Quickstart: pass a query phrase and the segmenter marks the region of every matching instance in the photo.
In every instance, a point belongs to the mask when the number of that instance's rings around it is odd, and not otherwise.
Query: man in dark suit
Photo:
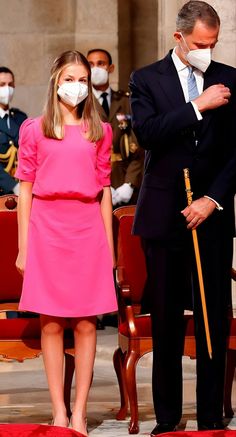
[[[11,146],[18,147],[19,128],[22,123],[27,117],[25,113],[16,108],[9,108],[9,104],[13,97],[15,85],[14,74],[8,67],[0,67],[0,154],[5,154]],[[13,193],[18,194],[18,184],[16,179],[4,170],[4,163],[0,161],[0,194],[4,194]]]
[[[88,52],[87,57],[91,67],[93,90],[97,105],[98,111],[102,120],[111,124],[113,132],[113,143],[111,159],[112,167],[111,178],[113,206],[118,206],[122,204],[136,203],[138,191],[140,187],[143,174],[144,151],[139,147],[134,134],[131,129],[129,93],[121,91],[115,91],[110,87],[109,80],[110,74],[112,74],[115,68],[110,53],[103,49],[93,49]]]
[[[225,426],[222,421],[227,323],[227,310],[230,299],[231,287],[230,273],[231,269],[234,226],[234,210],[233,205],[236,174],[236,68],[211,61],[211,52],[217,42],[220,25],[219,16],[209,4],[201,1],[188,1],[179,12],[174,35],[176,46],[165,58],[133,73],[130,81],[133,128],[139,143],[146,151],[144,176],[138,199],[134,224],[134,233],[140,235],[143,239],[148,274],[147,287],[150,298],[153,338],[153,397],[157,423],[150,436],[154,436],[163,432],[174,431],[182,417],[182,357],[184,336],[183,315],[191,297],[194,312],[197,359],[197,420],[199,430],[221,429]],[[208,356],[191,231],[197,227],[213,353],[212,359]],[[183,168],[189,168],[193,194],[193,203],[187,206],[183,172]]]

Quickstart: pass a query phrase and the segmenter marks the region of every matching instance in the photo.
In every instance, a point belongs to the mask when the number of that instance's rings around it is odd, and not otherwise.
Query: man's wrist
[[[191,103],[194,109],[196,116],[198,120],[202,120],[203,118],[197,104],[193,101],[191,101]]]
[[[209,196],[205,195],[203,197],[208,199],[214,202],[216,206],[217,211],[218,210],[221,211],[223,210],[223,207],[214,199]]]

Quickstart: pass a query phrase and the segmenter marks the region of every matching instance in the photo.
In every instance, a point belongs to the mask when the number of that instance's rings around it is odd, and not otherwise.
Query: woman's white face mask
[[[198,69],[204,73],[207,69],[211,63],[212,49],[208,48],[204,49],[200,49],[190,50],[185,39],[182,34],[181,32],[180,34],[183,40],[188,51],[187,53],[184,52],[181,46],[180,46],[184,54],[185,58],[189,63],[192,67],[193,66]]]
[[[0,87],[0,104],[2,104],[6,106],[9,104],[13,97],[14,92],[14,88],[10,86],[7,85],[5,86]]]
[[[77,106],[77,105],[85,99],[88,95],[88,85],[84,83],[78,82],[65,82],[59,86],[57,93],[59,95],[63,102],[73,107]]]

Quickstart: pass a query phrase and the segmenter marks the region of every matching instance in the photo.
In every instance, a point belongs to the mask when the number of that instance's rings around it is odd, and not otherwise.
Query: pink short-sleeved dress
[[[33,183],[33,199],[29,225],[27,256],[22,293],[20,303],[20,309],[36,312],[42,314],[63,317],[81,317],[107,313],[117,310],[116,296],[114,287],[112,261],[100,208],[99,196],[104,186],[110,185],[110,155],[112,139],[112,133],[110,125],[103,123],[104,136],[100,141],[93,143],[85,139],[79,125],[66,125],[64,138],[60,140],[46,138],[41,131],[41,118],[26,120],[21,127],[19,143],[19,163],[16,176],[21,180]]]

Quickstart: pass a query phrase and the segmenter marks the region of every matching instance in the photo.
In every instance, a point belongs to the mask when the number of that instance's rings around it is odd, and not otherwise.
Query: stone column
[[[75,25],[75,48],[80,51],[82,51],[86,56],[88,49],[98,48],[102,48],[107,50],[111,53],[113,61],[116,67],[114,72],[111,76],[111,85],[114,89],[118,87],[118,74],[119,76],[118,60],[118,0],[76,0]]]
[[[214,54],[213,58],[216,60],[236,67],[236,0],[209,0],[209,2],[217,11],[220,17],[221,21],[221,28],[219,36],[219,41],[216,46],[214,50]]]
[[[157,0],[128,0],[118,0],[118,28],[119,58],[119,66],[120,70],[119,79],[119,86],[126,91],[130,74],[133,70],[153,62],[157,59],[157,32],[158,24],[157,15],[158,9]]]

